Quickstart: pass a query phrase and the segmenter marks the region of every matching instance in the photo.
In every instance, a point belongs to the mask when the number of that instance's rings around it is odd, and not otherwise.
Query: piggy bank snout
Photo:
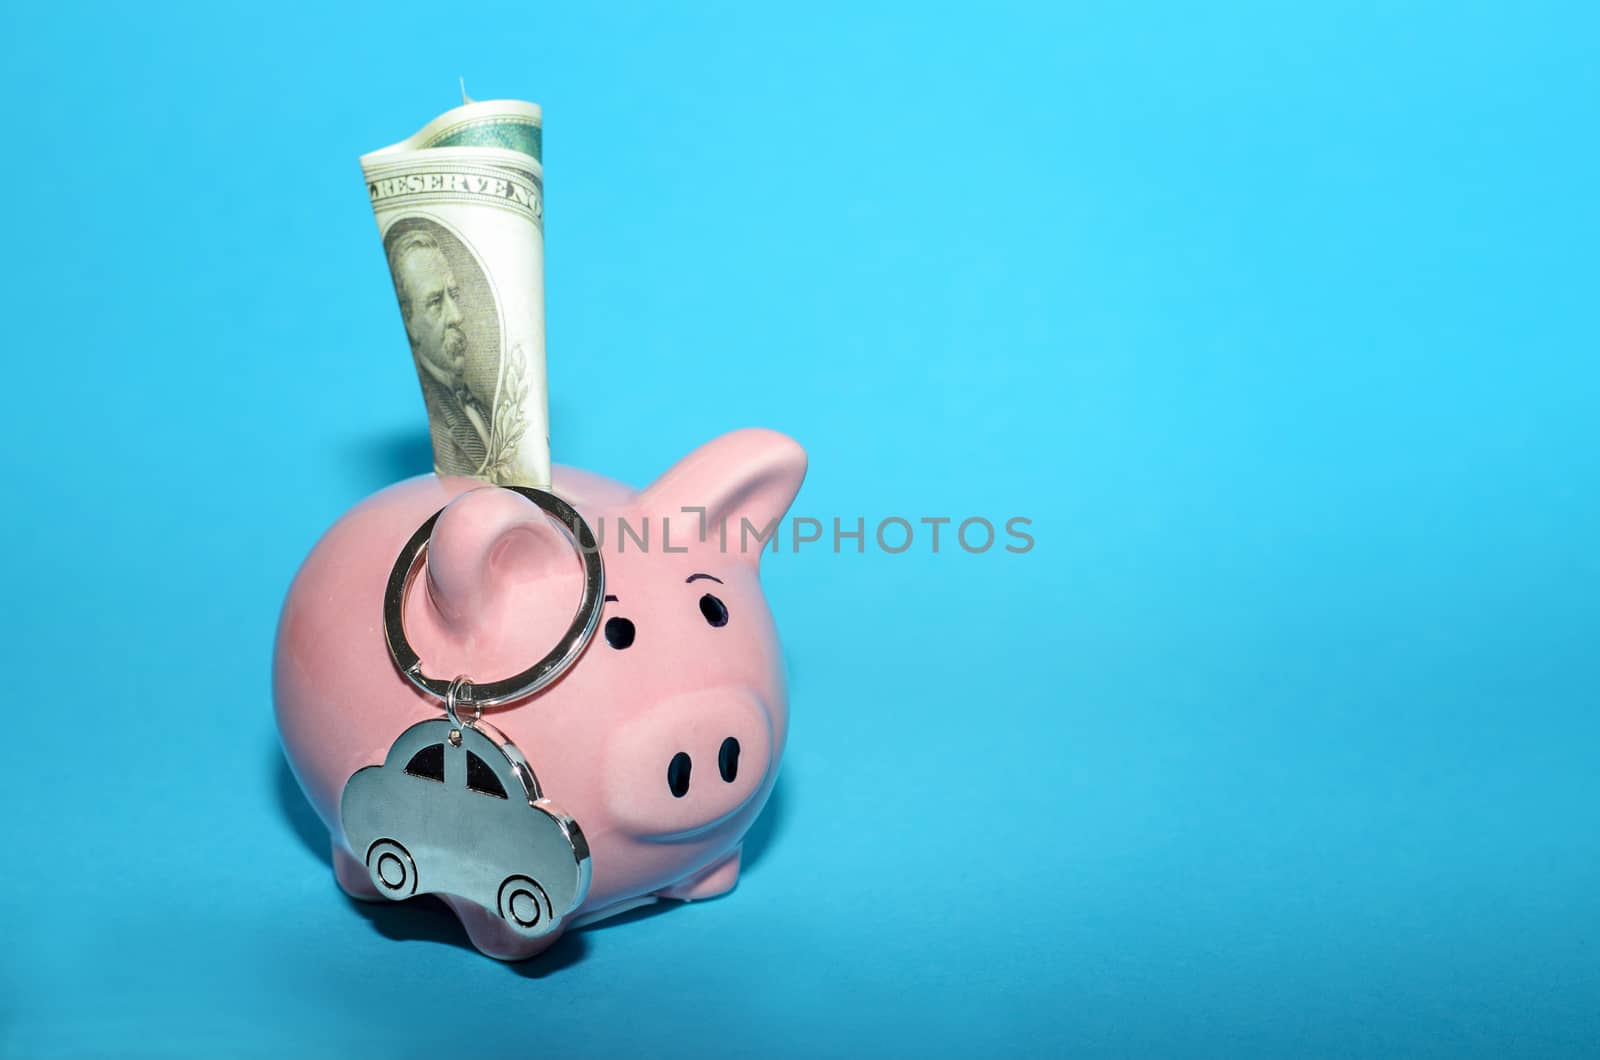
[[[639,837],[660,841],[691,839],[722,823],[743,808],[761,788],[771,766],[772,735],[766,709],[746,692],[700,692],[665,700],[617,730],[610,743],[606,781],[607,800],[617,823]]]

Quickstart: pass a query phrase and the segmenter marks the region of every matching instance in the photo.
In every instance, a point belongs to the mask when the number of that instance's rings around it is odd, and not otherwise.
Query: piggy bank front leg
[[[519,961],[539,954],[555,943],[565,931],[565,923],[545,935],[530,938],[518,933],[500,916],[472,902],[450,895],[439,895],[458,917],[474,947],[485,955],[504,961]]]
[[[738,881],[742,850],[742,844],[726,857],[692,876],[656,893],[661,897],[686,901],[700,900],[721,896],[733,890]]]
[[[363,901],[379,902],[387,900],[377,889],[372,882],[369,870],[343,847],[337,840],[332,840],[332,861],[336,880],[341,889],[352,898]]]

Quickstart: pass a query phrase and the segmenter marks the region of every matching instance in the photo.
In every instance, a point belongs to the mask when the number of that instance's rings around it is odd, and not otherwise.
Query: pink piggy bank
[[[771,793],[787,731],[787,703],[776,632],[757,578],[763,539],[787,510],[805,476],[805,453],[793,440],[775,432],[751,429],[730,433],[692,452],[642,492],[585,472],[557,466],[551,490],[579,510],[601,542],[606,594],[599,630],[577,661],[554,683],[530,698],[485,712],[483,718],[521,750],[546,798],[577,822],[587,847],[586,894],[555,931],[529,939],[481,901],[442,893],[479,951],[503,959],[526,958],[549,946],[565,928],[654,898],[695,899],[724,894],[737,883],[742,840]],[[441,705],[404,680],[391,659],[383,633],[383,598],[391,567],[405,542],[430,515],[444,508],[430,536],[425,573],[417,577],[404,607],[405,630],[428,675],[490,681],[516,673],[546,653],[568,628],[582,592],[581,559],[571,540],[525,497],[472,479],[427,475],[386,488],[344,515],[315,546],[289,589],[279,625],[274,662],[275,717],[294,774],[331,835],[333,868],[341,888],[358,899],[380,899],[371,869],[341,830],[340,795],[356,771],[381,764],[402,731],[443,714]]]

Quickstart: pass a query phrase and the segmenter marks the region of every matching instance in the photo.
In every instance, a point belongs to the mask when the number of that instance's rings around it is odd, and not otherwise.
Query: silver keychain
[[[477,685],[461,675],[448,682],[426,676],[402,626],[405,597],[425,561],[428,542],[441,509],[420,526],[398,555],[384,597],[384,630],[395,667],[416,687],[444,704],[444,717],[416,723],[398,736],[381,764],[359,769],[346,783],[341,800],[341,821],[349,848],[363,859],[377,892],[398,901],[423,893],[456,894],[500,915],[520,936],[537,937],[553,931],[586,898],[591,878],[590,852],[578,823],[544,796],[526,757],[509,739],[482,720],[482,710],[528,698],[552,682],[580,656],[597,629],[604,598],[603,565],[591,531],[574,508],[548,492],[525,487],[505,487],[525,496],[561,525],[582,556],[585,588],[573,622],[552,651],[524,671],[507,679]],[[460,713],[469,707],[474,715],[464,721]]]

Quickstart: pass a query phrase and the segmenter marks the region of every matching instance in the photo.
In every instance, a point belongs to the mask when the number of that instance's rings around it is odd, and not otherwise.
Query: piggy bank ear
[[[699,541],[702,524],[705,530],[704,543],[716,548],[720,540],[727,540],[726,550],[758,566],[762,550],[755,537],[770,538],[799,490],[808,464],[805,452],[793,439],[772,430],[749,428],[725,434],[688,454],[642,493],[641,508],[672,520],[673,541]],[[738,544],[747,537],[740,531],[745,519],[753,528],[748,550]],[[725,526],[726,538],[719,536]]]
[[[430,537],[427,565],[427,594],[440,619],[448,626],[464,631],[498,621],[505,604],[523,587],[561,572],[577,562],[572,544],[535,504],[513,491],[493,486],[469,491],[455,499],[441,513]]]

